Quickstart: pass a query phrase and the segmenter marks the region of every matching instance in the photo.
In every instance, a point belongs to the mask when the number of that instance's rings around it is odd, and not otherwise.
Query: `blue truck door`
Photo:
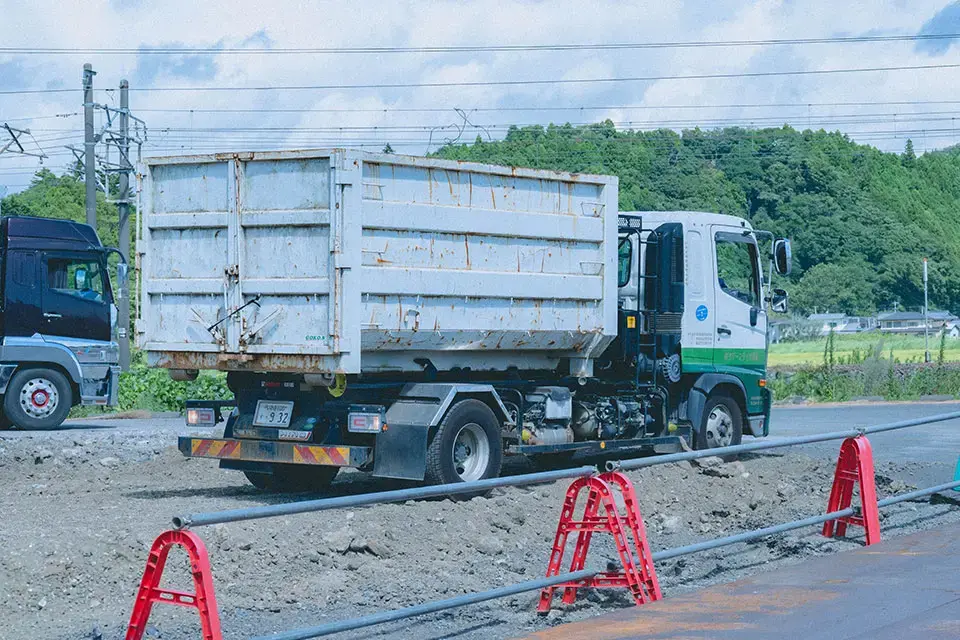
[[[106,341],[110,341],[110,299],[109,286],[99,256],[77,253],[48,252],[43,254],[42,267],[42,316],[40,333],[46,336],[57,336]]]

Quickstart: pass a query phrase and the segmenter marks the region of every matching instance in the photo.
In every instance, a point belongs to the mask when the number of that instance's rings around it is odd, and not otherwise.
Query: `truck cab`
[[[674,420],[692,425],[694,444],[701,448],[737,445],[744,433],[762,437],[768,433],[771,398],[766,382],[768,310],[786,312],[787,298],[784,290],[769,288],[773,269],[785,275],[790,269],[790,245],[788,240],[776,240],[767,232],[755,231],[746,220],[735,216],[701,212],[621,212],[618,251],[618,273],[620,328],[619,349],[613,357],[634,365],[637,373],[648,372],[654,385],[671,391],[668,412]],[[769,246],[772,273],[765,283],[762,245]]]
[[[0,390],[4,425],[30,429],[54,428],[63,422],[73,405],[116,405],[118,376],[118,312],[108,272],[108,254],[117,250],[105,248],[91,226],[66,220],[26,217],[2,217],[0,221],[0,341]],[[121,256],[117,279],[125,279],[126,265]]]

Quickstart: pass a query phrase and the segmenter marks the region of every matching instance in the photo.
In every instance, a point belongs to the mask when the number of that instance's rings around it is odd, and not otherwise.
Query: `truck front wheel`
[[[735,399],[722,393],[710,395],[704,408],[702,421],[699,430],[696,435],[696,449],[710,449],[741,444],[743,420],[741,407]],[[736,458],[735,454],[722,457],[727,461],[731,461]]]
[[[337,467],[312,465],[295,465],[279,464],[274,466],[273,473],[244,472],[249,482],[256,488],[264,491],[296,493],[301,492],[319,492],[329,488],[340,469]]]
[[[72,386],[63,374],[53,369],[37,368],[18,371],[8,385],[3,402],[5,415],[13,424],[22,429],[50,429],[58,427],[66,418],[73,403]]]
[[[484,403],[475,399],[466,399],[455,404],[443,419],[427,451],[426,468],[426,479],[433,484],[444,484],[473,481],[499,476],[502,459],[502,443],[499,423],[492,410]]]

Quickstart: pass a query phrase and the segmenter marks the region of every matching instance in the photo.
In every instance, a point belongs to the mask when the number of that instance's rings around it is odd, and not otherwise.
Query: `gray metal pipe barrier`
[[[591,475],[598,471],[592,465],[577,468],[486,479],[472,482],[430,486],[349,496],[302,501],[283,504],[178,516],[173,517],[173,527],[177,529],[335,509],[479,492],[495,488],[544,483]],[[960,418],[959,411],[869,427],[796,437],[773,441],[751,443],[705,450],[655,456],[644,459],[606,462],[607,470],[633,470],[652,466],[696,459],[844,439],[861,435],[884,432]]]
[[[444,600],[421,604],[402,609],[382,612],[354,619],[334,622],[314,627],[282,632],[278,634],[258,637],[250,640],[304,640],[362,628],[384,623],[459,607],[541,589],[570,581],[587,579],[597,574],[597,570],[584,570],[515,584],[483,592],[467,594]]]
[[[538,484],[593,475],[597,470],[592,465],[577,468],[451,484],[341,497],[174,517],[173,524],[176,529],[293,514],[484,491],[499,487]],[[584,570],[557,576],[524,582],[491,590],[362,617],[253,639],[258,640],[303,640],[367,627],[540,589],[569,581],[585,579],[596,575],[597,571]],[[665,455],[644,459],[606,463],[609,470],[630,470],[706,457],[727,455],[842,439],[946,421],[960,418],[960,411],[869,427],[705,450]],[[854,515],[858,509],[851,508],[653,553],[651,558],[655,562],[753,540]],[[959,480],[878,500],[878,509],[921,497],[960,487]]]
[[[399,502],[434,497],[483,492],[494,488],[547,483],[559,480],[589,476],[597,473],[596,466],[582,466],[576,468],[485,479],[477,481],[420,487],[415,488],[295,502],[173,517],[173,527],[177,529],[264,518],[344,508],[349,508],[381,503]]]
[[[598,571],[586,570],[520,583],[491,590],[396,610],[382,612],[363,617],[329,623],[314,627],[285,632],[275,635],[258,637],[251,640],[304,640],[357,629],[514,595],[525,592],[537,590],[565,582],[584,579],[594,576]],[[656,562],[745,542],[854,515],[859,509],[851,507],[841,510],[729,536],[657,552],[652,554],[652,560]],[[960,480],[885,498],[878,502],[878,509],[921,497],[960,487]]]
[[[960,411],[868,427],[795,437],[766,442],[758,442],[657,456],[643,459],[620,461],[610,461],[606,463],[607,470],[634,470],[662,464],[693,460],[708,457],[729,455],[835,440],[896,430],[960,418]]]

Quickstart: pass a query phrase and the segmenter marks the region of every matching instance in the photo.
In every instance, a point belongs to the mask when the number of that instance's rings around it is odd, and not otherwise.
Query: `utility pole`
[[[96,179],[95,148],[96,140],[94,130],[93,78],[96,74],[90,63],[85,63],[83,68],[84,112],[84,137],[85,201],[86,223],[96,229]]]
[[[924,310],[923,314],[924,326],[925,352],[924,361],[927,363],[931,362],[931,355],[929,349],[929,332],[928,309],[928,259],[923,257],[923,274],[924,296]]]
[[[130,249],[130,202],[129,183],[132,167],[129,158],[129,82],[124,78],[120,83],[120,120],[119,159],[120,163],[118,212],[119,216],[119,248],[128,265],[132,265]],[[129,279],[122,284],[118,328],[120,364],[123,371],[129,371],[130,355],[129,330],[130,322],[130,310]]]

